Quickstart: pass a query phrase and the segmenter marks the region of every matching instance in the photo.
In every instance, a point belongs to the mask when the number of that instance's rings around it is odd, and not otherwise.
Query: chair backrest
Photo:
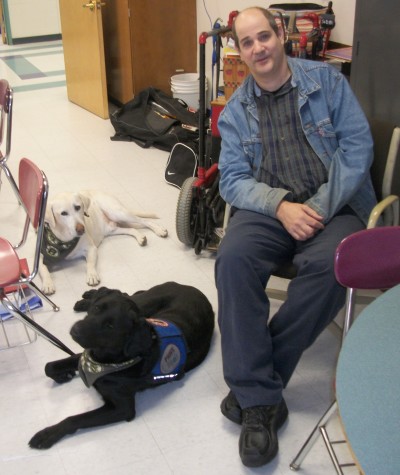
[[[400,127],[395,124],[385,121],[375,119],[369,120],[374,143],[374,161],[371,168],[371,175],[374,187],[379,201],[391,194],[400,195]]]
[[[47,177],[33,162],[26,158],[20,160],[19,169],[19,190],[23,205],[27,214],[22,240],[18,247],[26,241],[30,225],[36,230],[36,243],[34,260],[32,268],[31,275],[37,273],[39,263],[41,242],[43,238],[45,213],[49,189]]]
[[[9,156],[11,148],[11,141],[12,119],[12,114],[13,92],[8,83],[5,79],[1,79],[0,82],[0,147],[3,145],[4,133],[6,129],[6,138],[5,149],[4,154],[0,149],[0,165],[6,162]]]
[[[19,188],[21,197],[26,210],[29,216],[30,221],[33,227],[37,230],[40,221],[42,206],[43,202],[47,195],[47,180],[44,174],[33,162],[26,158],[20,160],[19,169]]]
[[[360,231],[353,234],[342,240],[337,249],[335,255],[335,274],[337,279],[340,284],[348,288],[357,289],[388,289],[400,283],[400,226],[385,226]]]

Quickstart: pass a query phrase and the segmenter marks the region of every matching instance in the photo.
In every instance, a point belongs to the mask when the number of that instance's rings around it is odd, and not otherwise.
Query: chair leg
[[[320,427],[325,425],[329,420],[336,410],[336,400],[332,402],[332,403],[316,425],[305,442],[296,456],[293,460],[290,465],[290,469],[295,471],[299,470],[303,461],[315,443],[320,434]]]
[[[322,425],[319,429],[324,442],[333,464],[335,468],[338,475],[344,475],[342,468],[354,467],[356,464],[352,462],[350,463],[340,463],[334,450],[333,445],[342,444],[346,444],[346,440],[340,440],[332,441],[330,438],[326,429],[326,425]]]
[[[20,310],[3,294],[1,302],[13,316],[20,320],[24,324],[26,325],[39,335],[55,346],[64,351],[71,356],[76,354],[71,350],[63,343],[57,338],[37,323],[27,315]]]
[[[346,336],[353,322],[354,316],[355,307],[356,299],[356,290],[352,288],[348,288],[346,292],[345,313],[343,328],[342,339],[342,343]]]
[[[26,282],[26,283],[31,289],[31,290],[37,294],[42,298],[52,307],[55,312],[58,312],[60,309],[60,307],[55,304],[47,295],[45,295],[33,281]]]

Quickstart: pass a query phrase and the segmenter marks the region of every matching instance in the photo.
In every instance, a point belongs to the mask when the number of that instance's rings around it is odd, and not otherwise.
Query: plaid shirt
[[[274,92],[261,90],[261,96],[255,96],[260,120],[260,129],[263,146],[263,158],[259,173],[258,180],[274,188],[282,188],[291,192],[289,199],[295,202],[302,203],[315,194],[320,186],[328,180],[328,174],[326,168],[308,142],[304,134],[297,108],[298,102],[297,98],[298,90],[291,85],[291,77],[281,88]]]

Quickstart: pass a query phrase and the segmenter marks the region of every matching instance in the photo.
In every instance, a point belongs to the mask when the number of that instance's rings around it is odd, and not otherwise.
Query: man
[[[277,432],[287,418],[288,412],[283,396],[283,392],[302,354],[336,315],[344,303],[345,290],[336,282],[333,269],[335,248],[344,237],[363,228],[376,201],[369,172],[372,161],[372,141],[367,121],[346,80],[339,72],[324,63],[288,58],[284,51],[284,33],[267,10],[260,8],[250,8],[239,13],[234,23],[233,32],[241,58],[248,66],[251,74],[228,102],[222,113],[218,125],[223,140],[219,164],[221,176],[220,187],[221,196],[232,206],[232,216],[218,251],[215,271],[219,303],[219,322],[222,338],[223,375],[231,391],[221,403],[221,411],[229,419],[242,425],[238,451],[244,465],[254,467],[262,465],[273,459],[278,450]],[[287,259],[293,260],[299,274],[289,284],[287,300],[268,324],[269,304],[265,289],[270,274]]]

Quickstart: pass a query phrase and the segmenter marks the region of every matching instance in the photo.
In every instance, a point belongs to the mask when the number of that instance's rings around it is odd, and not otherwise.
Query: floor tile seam
[[[4,52],[15,52],[30,51],[44,49],[59,48],[63,48],[62,41],[58,42],[55,42],[55,44],[38,44],[34,46],[30,46],[20,45],[21,46],[13,45],[1,45],[0,48],[0,55]]]
[[[3,51],[3,53],[0,49],[0,58],[3,59],[9,57],[16,57],[21,56],[26,58],[41,57],[59,55],[63,55],[63,49],[59,49],[52,51],[46,51],[31,53],[27,53],[24,51],[12,52],[14,51]]]
[[[59,77],[62,79],[65,79],[65,72],[64,72],[60,70],[58,71],[51,71],[44,73],[41,72],[43,75],[36,77],[25,77],[27,78],[23,77],[27,75],[19,76],[19,81],[15,85],[11,84],[10,85],[13,90],[15,86],[26,85],[32,85],[44,83],[49,82],[50,78],[54,80],[54,78]]]
[[[38,84],[30,85],[25,85],[17,86],[13,87],[14,92],[27,92],[39,89],[52,88],[57,87],[61,87],[66,85],[66,81],[64,80],[65,81],[50,82],[46,83],[48,82]]]
[[[147,422],[145,415],[144,417],[143,415],[142,420],[150,436],[158,450],[160,455],[168,467],[171,471],[171,475],[173,474],[172,467],[171,468],[168,462],[168,459],[165,457],[164,452],[157,439],[151,428]]]

